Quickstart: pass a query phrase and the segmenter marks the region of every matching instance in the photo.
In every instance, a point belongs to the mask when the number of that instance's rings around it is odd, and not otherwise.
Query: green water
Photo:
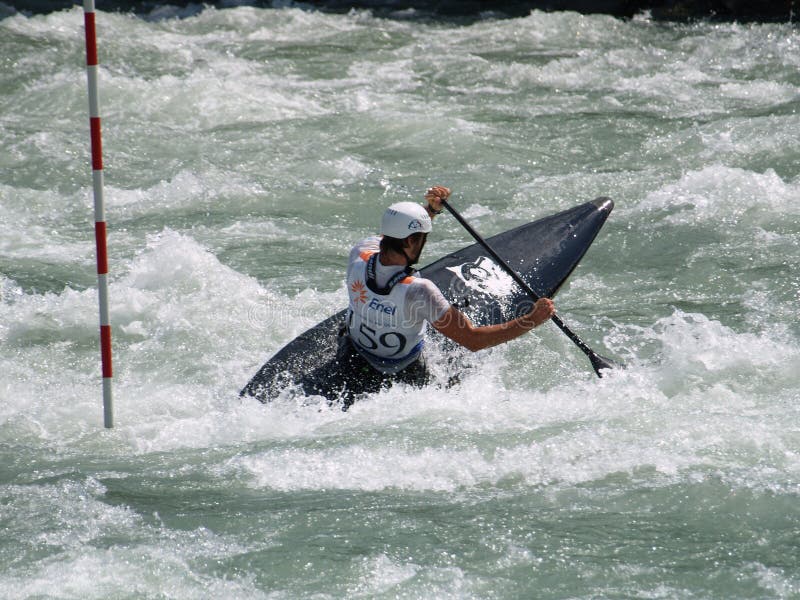
[[[98,25],[114,354],[115,429],[103,430],[82,10],[0,20],[0,544],[0,598],[794,598],[800,596],[800,386],[798,317],[800,242],[800,36],[793,25],[669,24],[562,13],[462,23],[240,7],[189,11],[185,18],[148,19],[100,12]],[[350,245],[376,230],[383,207],[398,200],[419,200],[431,184],[449,185],[464,216],[486,236],[605,194],[617,203],[610,219],[556,302],[562,318],[592,347],[629,365],[598,381],[584,356],[552,325],[473,358],[460,386],[410,390],[397,387],[357,403],[346,414],[316,398],[285,398],[265,406],[237,394],[268,357],[304,330],[345,306],[344,267]],[[427,263],[471,241],[454,219],[441,216],[424,252]],[[440,381],[448,377],[444,351],[431,348],[428,358]]]

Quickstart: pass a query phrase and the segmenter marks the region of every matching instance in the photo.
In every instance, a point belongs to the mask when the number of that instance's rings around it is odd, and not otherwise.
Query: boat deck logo
[[[452,267],[447,267],[448,270],[454,273],[466,288],[480,293],[500,298],[510,295],[514,290],[516,284],[512,278],[489,258],[481,256],[475,261]]]

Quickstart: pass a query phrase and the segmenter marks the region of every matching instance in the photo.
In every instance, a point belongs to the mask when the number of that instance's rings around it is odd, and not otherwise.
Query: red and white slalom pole
[[[92,171],[93,175],[94,208],[100,323],[100,339],[103,385],[104,424],[107,429],[113,427],[111,330],[108,303],[108,263],[106,237],[106,226],[103,193],[103,167],[97,79],[98,67],[94,0],[84,0],[84,9],[90,122]]]

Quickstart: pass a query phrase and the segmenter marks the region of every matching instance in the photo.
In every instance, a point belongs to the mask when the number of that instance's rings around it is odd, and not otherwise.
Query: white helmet
[[[421,205],[414,202],[405,201],[393,204],[387,208],[383,215],[380,234],[399,239],[403,239],[415,233],[420,232],[427,233],[432,230],[432,224],[431,219],[427,211]]]

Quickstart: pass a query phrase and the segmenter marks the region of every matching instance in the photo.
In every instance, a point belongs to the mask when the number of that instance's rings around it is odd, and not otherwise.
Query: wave
[[[286,0],[220,0],[198,3],[181,0],[170,2],[159,2],[152,0],[104,0],[99,8],[106,11],[133,12],[156,19],[169,18],[183,18],[197,14],[207,6],[222,8],[237,6],[249,6],[275,8],[289,6],[335,12],[347,12],[351,10],[370,10],[379,15],[394,18],[468,17],[479,18],[516,17],[525,16],[533,10],[560,11],[573,11],[583,13],[603,13],[626,18],[643,15],[649,18],[670,20],[704,19],[746,21],[784,22],[793,21],[792,6],[787,2],[715,0],[668,2],[664,0],[606,0],[602,1],[584,0],[473,0],[467,3],[460,0],[439,0],[435,3],[424,0],[308,0],[301,2]],[[71,8],[74,0],[13,0],[11,4],[0,3],[0,18],[19,12],[37,14],[53,12]]]

